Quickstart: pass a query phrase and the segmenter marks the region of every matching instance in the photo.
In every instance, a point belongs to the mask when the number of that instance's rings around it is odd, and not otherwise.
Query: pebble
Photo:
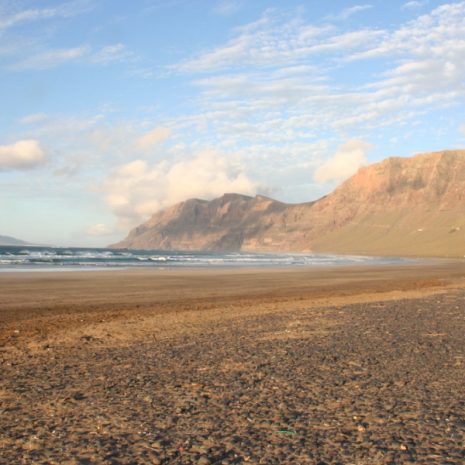
[[[300,309],[294,312],[266,314],[208,324],[197,322],[182,335],[119,346],[92,343],[71,347],[53,346],[53,352],[13,353],[2,366],[0,430],[3,434],[0,443],[0,463],[10,464],[125,465],[133,464],[172,465],[259,465],[320,465],[373,463],[447,465],[459,465],[463,459],[463,434],[465,403],[463,399],[463,364],[457,364],[457,357],[465,357],[465,292],[456,291],[435,298],[385,302],[381,311],[378,303],[347,306],[343,308]],[[427,334],[447,334],[438,339]]]
[[[210,465],[211,463],[210,459],[205,456],[201,456],[197,462],[198,465]]]

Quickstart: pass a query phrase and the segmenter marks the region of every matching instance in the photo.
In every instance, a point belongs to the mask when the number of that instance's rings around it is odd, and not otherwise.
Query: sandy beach
[[[371,266],[298,269],[137,270],[106,272],[40,273],[1,273],[0,278],[0,464],[122,464],[335,464],[462,464],[464,460],[465,403],[463,399],[465,352],[465,262],[440,260],[416,265]]]

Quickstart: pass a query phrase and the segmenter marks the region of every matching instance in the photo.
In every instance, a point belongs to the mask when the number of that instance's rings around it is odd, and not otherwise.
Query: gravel
[[[421,299],[357,304],[343,307],[311,309],[297,307],[292,311],[197,324],[183,337],[159,334],[154,338],[114,346],[90,337],[71,347],[46,345],[40,350],[4,358],[0,368],[0,464],[75,465],[193,464],[200,465],[265,464],[366,465],[429,464],[465,464],[465,291],[452,292]]]

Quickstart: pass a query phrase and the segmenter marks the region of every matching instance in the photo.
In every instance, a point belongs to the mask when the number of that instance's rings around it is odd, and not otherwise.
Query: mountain
[[[18,239],[12,238],[14,237],[0,235],[0,246],[26,246],[31,245],[26,242]]]
[[[129,248],[176,250],[253,251],[287,251],[378,255],[465,256],[465,150],[452,150],[417,155],[410,158],[395,157],[364,167],[328,195],[316,201],[299,204],[287,204],[262,196],[251,197],[237,194],[228,194],[211,201],[191,199],[154,214],[148,221],[132,230],[127,238],[112,247]]]

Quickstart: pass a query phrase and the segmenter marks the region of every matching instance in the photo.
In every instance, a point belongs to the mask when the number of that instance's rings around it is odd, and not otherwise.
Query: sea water
[[[0,271],[58,271],[145,268],[172,268],[193,267],[197,268],[220,267],[298,267],[364,264],[368,265],[389,264],[396,264],[412,261],[408,259],[392,257],[373,257],[286,253],[280,254],[270,254],[231,252],[231,253],[142,250],[126,250],[98,248],[64,248],[44,247],[0,246]]]

